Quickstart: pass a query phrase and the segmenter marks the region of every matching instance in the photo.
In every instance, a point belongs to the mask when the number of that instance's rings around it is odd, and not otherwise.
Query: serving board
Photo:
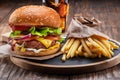
[[[120,48],[116,50],[114,50],[114,56],[111,58],[110,59],[106,58],[93,58],[93,59],[81,57],[74,58],[70,59],[65,62],[63,62],[61,61],[62,55],[57,56],[53,58],[46,60],[36,60],[28,59],[17,57],[11,55],[10,58],[13,63],[22,68],[30,70],[37,71],[44,73],[57,74],[75,74],[87,72],[92,72],[101,70],[109,68],[114,66],[120,63]],[[114,40],[111,40],[115,43],[120,46],[120,43]]]
[[[56,54],[49,55],[37,57],[32,57],[24,56],[17,54],[14,53],[10,51],[11,55],[12,56],[24,59],[26,59],[30,60],[28,59],[33,60],[45,60],[53,58],[62,54],[61,52],[57,52]]]

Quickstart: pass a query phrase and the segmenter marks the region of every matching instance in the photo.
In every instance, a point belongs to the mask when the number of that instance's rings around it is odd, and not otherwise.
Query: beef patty
[[[46,48],[41,42],[34,40],[30,40],[32,41],[28,41],[24,42],[25,49],[26,48],[34,48],[35,49]],[[55,45],[56,41],[52,41],[51,46]],[[17,42],[20,46],[23,42],[22,40],[21,42]]]

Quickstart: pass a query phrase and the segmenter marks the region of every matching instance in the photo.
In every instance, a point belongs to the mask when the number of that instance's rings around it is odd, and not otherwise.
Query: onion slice
[[[37,38],[39,36],[32,36],[32,34],[27,34],[29,35],[26,35],[20,38],[16,38],[15,40],[20,41],[29,41]]]
[[[26,35],[18,39],[19,40],[24,40],[31,37],[33,35],[29,34],[27,35]]]

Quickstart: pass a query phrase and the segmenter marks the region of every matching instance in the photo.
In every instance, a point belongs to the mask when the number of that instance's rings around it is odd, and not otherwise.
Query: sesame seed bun
[[[39,27],[43,26],[47,26],[51,27],[56,28],[60,27],[60,24],[61,22],[59,14],[53,9],[45,6],[30,5],[26,6],[24,6],[17,9],[12,13],[9,19],[9,24],[13,26],[34,26],[38,27],[39,25]]]

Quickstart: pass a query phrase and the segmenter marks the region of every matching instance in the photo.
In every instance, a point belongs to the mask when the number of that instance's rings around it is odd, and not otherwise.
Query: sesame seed
[[[18,22],[21,22],[22,20],[23,19],[19,19]]]
[[[41,23],[40,21],[40,25],[43,25],[42,21]]]
[[[39,18],[34,21],[36,22],[40,21],[39,20]]]

